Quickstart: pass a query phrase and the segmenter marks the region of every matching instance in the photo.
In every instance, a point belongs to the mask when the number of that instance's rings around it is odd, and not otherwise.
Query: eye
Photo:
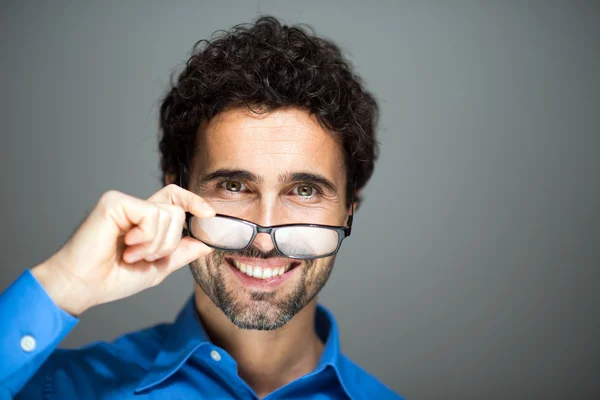
[[[296,190],[299,196],[304,197],[311,197],[316,192],[315,188],[309,185],[301,185],[297,186]]]
[[[242,191],[243,187],[242,183],[238,181],[224,181],[226,182],[223,182],[225,190],[232,192],[238,192]]]

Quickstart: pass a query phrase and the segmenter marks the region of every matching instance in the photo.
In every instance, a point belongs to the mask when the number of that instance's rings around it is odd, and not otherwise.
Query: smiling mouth
[[[258,279],[269,279],[283,275],[301,263],[298,262],[292,262],[280,267],[270,267],[262,266],[264,267],[248,264],[242,263],[234,259],[229,259],[231,265],[243,273],[251,277]]]

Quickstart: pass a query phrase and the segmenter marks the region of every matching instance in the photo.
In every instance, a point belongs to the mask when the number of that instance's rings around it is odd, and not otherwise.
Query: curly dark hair
[[[350,62],[345,59],[337,45],[316,35],[303,25],[290,26],[282,25],[275,17],[263,16],[251,24],[236,25],[229,31],[221,31],[210,40],[201,40],[195,44],[185,67],[162,100],[160,108],[160,142],[162,182],[167,174],[171,175],[186,188],[189,183],[189,164],[193,156],[194,142],[200,124],[211,119],[226,108],[245,105],[253,111],[266,112],[285,107],[302,107],[315,115],[321,126],[341,138],[347,171],[346,200],[349,207],[352,187],[357,191],[364,187],[372,174],[378,150],[375,133],[379,110],[375,97],[366,90],[363,81],[352,70]]]

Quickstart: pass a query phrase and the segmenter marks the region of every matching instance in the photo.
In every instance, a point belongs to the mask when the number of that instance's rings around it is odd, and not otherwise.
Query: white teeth
[[[249,276],[259,279],[267,279],[278,276],[282,275],[291,269],[291,264],[282,267],[274,268],[263,268],[258,266],[254,266],[241,263],[233,259],[234,266],[243,273],[245,273]]]

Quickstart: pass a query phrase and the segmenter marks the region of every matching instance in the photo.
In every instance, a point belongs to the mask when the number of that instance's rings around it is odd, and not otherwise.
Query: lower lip
[[[293,267],[288,271],[281,275],[274,277],[266,279],[262,279],[251,277],[238,269],[233,265],[231,260],[226,259],[226,263],[234,273],[241,282],[246,286],[263,289],[274,288],[281,284],[288,279],[297,272],[294,272],[298,269],[299,265]]]

